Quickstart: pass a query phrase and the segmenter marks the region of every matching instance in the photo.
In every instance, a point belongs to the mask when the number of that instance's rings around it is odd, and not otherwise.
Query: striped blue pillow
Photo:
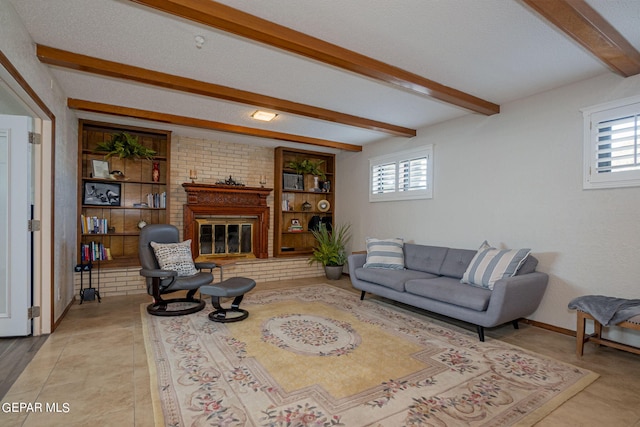
[[[404,263],[403,239],[399,238],[384,239],[368,238],[366,239],[367,253],[367,260],[363,267],[366,268],[375,268],[396,269],[401,270],[405,268]]]
[[[514,250],[500,249],[490,247],[486,248],[483,244],[474,257],[468,267],[461,280],[462,283],[470,284],[492,290],[494,286],[495,282],[503,278],[514,276],[529,254],[531,250],[527,248]]]

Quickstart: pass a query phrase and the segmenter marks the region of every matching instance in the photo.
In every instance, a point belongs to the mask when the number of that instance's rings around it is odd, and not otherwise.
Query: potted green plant
[[[287,166],[292,169],[298,174],[302,175],[307,174],[320,177],[319,178],[324,180],[326,176],[324,172],[320,167],[324,162],[323,160],[318,160],[316,161],[308,159],[304,159],[299,161],[293,161],[289,162]]]
[[[156,153],[153,149],[146,147],[138,142],[138,137],[133,136],[126,132],[120,132],[112,135],[109,141],[99,143],[96,148],[99,151],[106,152],[105,159],[107,159],[113,156],[117,156],[122,159],[136,159],[143,158],[151,160]]]
[[[347,245],[351,237],[349,224],[334,226],[333,230],[329,230],[324,223],[321,223],[318,228],[311,231],[316,240],[309,262],[310,264],[317,263],[323,265],[327,279],[333,280],[337,280],[342,276],[343,267],[347,261],[347,255],[345,246]]]

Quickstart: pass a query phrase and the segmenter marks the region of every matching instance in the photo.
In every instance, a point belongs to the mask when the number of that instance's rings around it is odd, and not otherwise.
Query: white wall
[[[55,116],[55,185],[54,216],[55,240],[53,244],[53,262],[54,268],[53,293],[50,297],[54,299],[54,321],[59,318],[74,296],[73,279],[73,260],[75,260],[76,224],[77,211],[76,206],[77,134],[77,121],[74,114],[66,107],[66,98],[60,90],[48,68],[39,62],[35,54],[35,45],[12,6],[6,0],[0,0],[0,49],[30,86],[38,95]],[[51,283],[39,283],[45,293],[50,293]],[[49,317],[48,307],[43,307],[43,314]],[[45,176],[46,186],[50,186],[50,179]],[[51,229],[43,228],[42,233],[50,233]],[[48,247],[44,257],[51,257]],[[46,294],[42,301],[50,301]],[[51,162],[50,156],[44,162]],[[45,152],[52,147],[44,147]],[[43,332],[49,332],[45,326]],[[42,144],[50,144],[45,140]]]
[[[582,190],[582,168],[583,120],[580,108],[640,94],[640,75],[625,79],[609,73],[595,78],[504,105],[501,114],[489,117],[473,115],[421,129],[413,140],[394,138],[364,148],[363,153],[341,153],[337,159],[338,187],[336,207],[338,219],[352,223],[354,235],[352,250],[363,250],[365,236],[400,237],[416,243],[475,249],[486,239],[494,246],[511,248],[530,247],[540,262],[538,269],[550,274],[550,282],[541,306],[530,319],[575,331],[575,312],[567,309],[567,303],[576,296],[598,294],[627,298],[639,298],[640,278],[640,187],[619,189]],[[368,159],[374,156],[425,144],[434,144],[435,158],[434,199],[419,201],[368,203]],[[640,337],[627,335],[632,341]]]

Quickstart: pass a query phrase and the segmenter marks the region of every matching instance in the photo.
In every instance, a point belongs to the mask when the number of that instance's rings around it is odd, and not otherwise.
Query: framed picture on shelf
[[[304,176],[299,174],[289,173],[284,172],[283,175],[283,190],[304,190]]]
[[[83,205],[106,206],[121,206],[121,183],[109,183],[101,182],[85,181],[83,185]]]
[[[93,178],[107,179],[110,177],[109,170],[109,165],[107,161],[96,160],[92,160],[92,166],[93,172],[92,174]]]

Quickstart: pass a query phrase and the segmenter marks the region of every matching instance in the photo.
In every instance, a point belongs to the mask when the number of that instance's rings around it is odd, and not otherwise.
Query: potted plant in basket
[[[290,161],[287,166],[295,171],[299,176],[309,175],[313,175],[313,191],[320,191],[319,184],[319,180],[324,180],[326,176],[324,171],[322,170],[321,166],[324,162],[323,160],[319,160],[303,159],[304,160]]]
[[[153,149],[146,147],[138,141],[138,137],[133,136],[126,132],[120,132],[112,135],[109,141],[102,142],[97,145],[97,151],[106,152],[105,159],[115,156],[119,157],[121,159],[136,159],[143,158],[151,160],[156,153]]]
[[[304,159],[299,161],[293,161],[289,162],[287,166],[295,171],[296,173],[301,175],[308,174],[315,176],[317,176],[321,179],[325,179],[325,172],[319,167],[325,162],[322,160],[318,160],[316,161],[308,159]]]
[[[325,224],[321,224],[318,228],[312,231],[316,241],[309,263],[318,263],[323,265],[327,279],[333,280],[337,280],[342,276],[343,267],[347,261],[347,255],[345,247],[351,238],[350,231],[350,225],[341,225],[333,227],[333,230],[328,230]]]

